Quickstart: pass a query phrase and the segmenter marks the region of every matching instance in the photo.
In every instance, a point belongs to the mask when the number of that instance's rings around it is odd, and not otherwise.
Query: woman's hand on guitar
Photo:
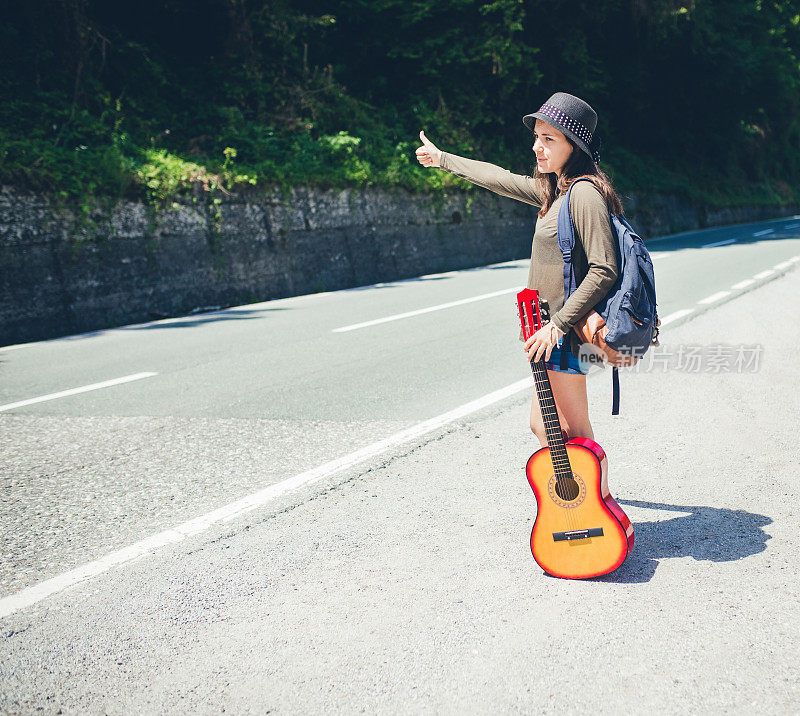
[[[420,131],[419,135],[422,142],[423,146],[416,149],[416,157],[421,165],[427,167],[440,167],[440,161],[441,151],[431,142],[425,136],[424,131]]]
[[[528,362],[537,362],[544,356],[545,361],[549,361],[553,347],[557,346],[559,339],[566,334],[551,322],[547,322],[537,331],[526,340],[523,350],[527,353]]]

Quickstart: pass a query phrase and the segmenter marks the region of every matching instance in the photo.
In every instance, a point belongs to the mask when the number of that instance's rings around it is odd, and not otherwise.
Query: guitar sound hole
[[[579,497],[580,489],[579,485],[575,479],[570,477],[571,478],[557,478],[555,485],[555,491],[559,498],[565,501],[571,501]]]

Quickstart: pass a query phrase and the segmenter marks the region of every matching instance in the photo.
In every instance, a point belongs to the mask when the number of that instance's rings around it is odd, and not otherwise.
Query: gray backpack
[[[617,280],[606,295],[594,306],[594,310],[603,318],[608,329],[604,339],[607,345],[620,353],[631,356],[636,360],[642,357],[651,345],[658,345],[658,326],[660,322],[657,315],[654,270],[652,260],[642,240],[623,215],[618,217],[609,210],[609,218],[616,241],[619,274]],[[569,207],[570,193],[577,182],[583,180],[592,181],[587,177],[581,177],[572,183],[560,207],[558,218],[558,240],[564,262],[564,301],[576,289],[577,285],[572,257],[575,246],[575,230]],[[618,368],[614,365],[612,375],[613,396],[612,415],[619,414],[619,385]],[[561,368],[566,368],[568,346],[565,340],[561,358]]]

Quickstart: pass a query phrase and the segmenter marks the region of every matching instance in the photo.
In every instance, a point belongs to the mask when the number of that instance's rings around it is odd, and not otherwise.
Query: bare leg
[[[568,439],[579,436],[594,439],[594,433],[589,419],[588,408],[588,400],[585,375],[569,374],[557,371],[547,370],[559,419],[563,431],[567,433]],[[530,426],[543,447],[548,445],[537,394],[534,389],[531,409]]]

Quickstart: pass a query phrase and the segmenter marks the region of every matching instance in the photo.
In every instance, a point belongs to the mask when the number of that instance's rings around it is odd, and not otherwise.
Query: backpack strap
[[[586,177],[580,179],[576,179],[570,186],[560,208],[557,223],[557,236],[564,263],[563,271],[564,285],[564,303],[577,286],[572,258],[575,244],[575,234],[574,225],[569,207],[570,196],[572,189],[577,182],[583,180],[591,181]],[[560,366],[563,371],[568,369],[568,355],[566,351],[570,351],[569,330],[563,338],[562,344]]]
[[[619,404],[620,400],[619,395],[619,380],[618,369],[615,365],[612,370],[612,415],[619,415]]]
[[[591,181],[588,177],[581,177],[572,182],[560,207],[557,224],[557,233],[559,245],[564,263],[563,275],[564,279],[564,303],[577,286],[572,259],[575,243],[575,229],[569,206],[571,191],[580,180]]]

